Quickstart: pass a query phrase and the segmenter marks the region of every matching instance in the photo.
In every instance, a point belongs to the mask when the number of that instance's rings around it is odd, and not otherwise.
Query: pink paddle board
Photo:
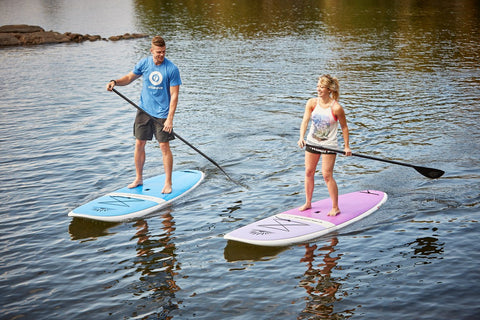
[[[312,203],[312,208],[304,211],[300,211],[296,208],[285,212],[268,217],[235,230],[224,235],[225,239],[263,246],[284,246],[299,243],[304,243],[346,226],[366,217],[378,209],[387,199],[387,194],[381,191],[371,190],[364,190],[341,195],[339,197],[339,205],[341,213],[336,216],[329,216],[327,215],[331,208],[331,199],[325,199]]]

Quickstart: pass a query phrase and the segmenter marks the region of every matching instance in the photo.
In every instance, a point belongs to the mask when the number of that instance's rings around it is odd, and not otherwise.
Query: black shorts
[[[310,145],[306,145],[305,150],[307,152],[308,152],[316,154],[336,154],[335,152],[323,149],[320,147],[318,147]]]
[[[171,140],[175,139],[174,134],[163,131],[163,125],[166,120],[167,119],[155,118],[158,121],[154,121],[147,113],[141,111],[137,111],[133,129],[133,133],[136,139],[141,140],[152,140],[154,134],[156,139],[160,143],[167,142]]]

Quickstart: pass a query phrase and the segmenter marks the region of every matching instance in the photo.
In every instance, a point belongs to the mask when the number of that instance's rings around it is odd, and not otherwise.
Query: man
[[[134,158],[136,170],[136,179],[127,187],[134,188],[143,184],[143,169],[146,157],[145,151],[145,147],[147,140],[152,140],[153,134],[159,143],[163,158],[164,171],[166,176],[165,183],[162,193],[172,193],[172,179],[173,157],[170,147],[169,141],[174,139],[175,137],[172,131],[173,127],[173,120],[177,105],[180,85],[182,84],[179,70],[176,65],[165,57],[166,51],[166,45],[164,39],[159,36],[155,36],[151,42],[151,55],[139,61],[132,72],[116,80],[111,80],[107,85],[107,90],[111,91],[115,85],[121,86],[125,86],[144,75],[143,84],[139,106],[149,114],[158,119],[160,123],[151,119],[146,113],[139,111],[137,113],[134,125],[134,135],[136,139]]]

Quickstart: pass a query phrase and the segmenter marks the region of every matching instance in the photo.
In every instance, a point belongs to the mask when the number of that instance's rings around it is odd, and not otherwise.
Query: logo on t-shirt
[[[150,73],[149,78],[150,82],[154,85],[158,85],[162,83],[163,78],[161,73],[157,71],[153,71],[155,72]]]

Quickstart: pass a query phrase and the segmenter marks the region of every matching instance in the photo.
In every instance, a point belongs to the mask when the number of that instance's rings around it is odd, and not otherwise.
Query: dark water
[[[107,37],[128,32],[159,33],[167,39],[168,57],[180,67],[184,83],[175,122],[176,132],[219,163],[242,187],[229,182],[217,168],[178,140],[174,143],[175,169],[199,169],[206,172],[206,181],[187,198],[144,219],[120,224],[108,224],[68,218],[67,211],[130,182],[134,178],[132,124],[135,110],[117,96],[104,90],[105,82],[129,72],[140,58],[148,53],[149,39],[0,49],[0,191],[1,195],[0,254],[0,319],[475,319],[480,315],[479,294],[480,132],[480,6],[477,1],[300,1],[24,1],[0,0],[0,24],[34,23],[50,30],[97,34]],[[367,188],[385,190],[390,199],[379,211],[358,223],[310,244],[279,248],[262,248],[226,242],[222,235],[235,228],[303,203],[303,152],[297,148],[298,130],[306,100],[315,94],[316,78],[325,72],[339,77],[341,85],[340,101],[347,113],[353,151],[445,170],[446,174],[439,180],[428,180],[413,169],[360,158],[338,158],[335,172],[341,193]],[[146,177],[162,173],[159,148],[153,142],[147,145]],[[138,101],[140,82],[118,89],[133,100]],[[329,196],[319,175],[315,195],[316,200]]]

